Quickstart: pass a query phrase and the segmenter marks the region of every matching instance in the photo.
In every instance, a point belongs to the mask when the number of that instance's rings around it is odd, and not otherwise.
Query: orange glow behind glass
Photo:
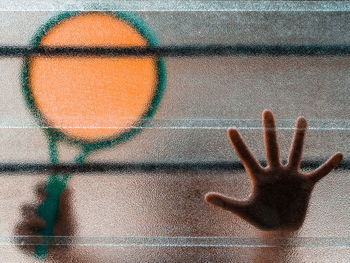
[[[138,122],[142,116],[147,110],[156,90],[157,80],[157,67],[155,58],[144,57],[140,58],[132,57],[34,57],[30,59],[29,68],[29,83],[35,105],[44,116],[49,126],[56,128],[71,138],[88,141],[93,141],[115,137]],[[102,13],[88,13],[71,17],[52,27],[42,39],[40,44],[47,46],[147,46],[147,41],[136,29],[126,22],[110,14]]]

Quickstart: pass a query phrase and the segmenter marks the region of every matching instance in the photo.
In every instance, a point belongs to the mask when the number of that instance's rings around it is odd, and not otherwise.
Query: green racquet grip
[[[48,183],[46,187],[46,198],[43,203],[40,204],[37,211],[38,216],[45,220],[46,223],[44,228],[38,232],[44,237],[43,243],[35,246],[34,251],[35,256],[40,259],[45,259],[48,252],[48,246],[53,233],[59,211],[60,199],[62,193],[66,187],[69,175],[61,175],[54,174],[49,177]]]

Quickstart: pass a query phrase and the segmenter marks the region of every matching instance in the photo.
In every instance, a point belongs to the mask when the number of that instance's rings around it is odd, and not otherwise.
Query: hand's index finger
[[[243,140],[238,131],[236,128],[231,127],[227,130],[229,138],[238,156],[241,160],[245,168],[250,171],[254,173],[255,172],[261,172],[262,168],[251,152],[248,147]]]

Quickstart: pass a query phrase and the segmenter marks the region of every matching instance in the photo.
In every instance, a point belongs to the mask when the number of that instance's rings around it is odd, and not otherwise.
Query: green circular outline
[[[166,68],[164,60],[157,58],[157,85],[156,90],[149,107],[141,117],[140,121],[135,125],[136,127],[123,132],[117,136],[92,142],[84,140],[71,138],[63,132],[57,129],[51,128],[45,130],[48,137],[56,141],[62,139],[70,143],[81,145],[84,151],[88,152],[106,147],[110,147],[128,140],[133,136],[141,132],[142,128],[140,127],[148,123],[154,115],[163,96],[166,85]],[[106,11],[99,11],[85,12],[78,11],[74,12],[66,12],[59,14],[51,19],[39,28],[30,42],[32,46],[39,46],[41,40],[50,29],[64,20],[77,15],[89,13],[104,13],[111,14],[117,18],[125,21],[134,28],[146,39],[149,46],[158,46],[158,41],[156,35],[146,24],[142,19],[132,12],[124,12],[120,11],[116,12]],[[34,116],[39,125],[43,125],[48,126],[46,119],[36,106],[29,84],[29,63],[30,57],[25,57],[23,65],[21,75],[22,90],[24,94],[26,102],[31,112]]]

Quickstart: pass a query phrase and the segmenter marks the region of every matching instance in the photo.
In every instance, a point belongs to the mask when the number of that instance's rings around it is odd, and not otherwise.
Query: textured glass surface
[[[47,257],[55,262],[348,262],[350,258],[350,112],[350,56],[255,56],[165,57],[167,80],[163,98],[152,120],[136,128],[143,131],[124,143],[92,152],[84,162],[92,171],[73,173],[68,183],[70,196],[66,203],[69,207],[66,225],[72,231],[51,240],[57,247]],[[205,45],[350,45],[349,7],[347,3],[322,1],[301,3],[272,1],[263,3],[222,1],[221,5],[204,1],[197,5],[180,1],[175,5],[159,4],[163,11],[148,3],[140,13],[141,1],[127,1],[113,4],[107,2],[96,4],[81,1],[75,5],[67,2],[67,8],[51,2],[34,4],[19,2],[6,11],[5,5],[0,4],[0,46],[27,46],[38,28],[61,11],[94,9],[134,10],[158,36],[160,46]],[[226,128],[236,126],[259,161],[265,165],[265,157],[261,114],[264,109],[271,109],[275,115],[282,160],[286,161],[292,137],[296,118],[302,115],[307,119],[309,127],[306,137],[302,165],[302,171],[312,171],[337,152],[343,152],[344,158],[340,166],[319,182],[313,191],[305,221],[298,232],[284,234],[259,230],[232,213],[210,206],[204,202],[204,195],[212,190],[239,199],[247,199],[252,190],[249,180],[227,137]],[[40,239],[32,236],[17,238],[16,227],[23,219],[23,205],[39,206],[35,191],[38,184],[46,181],[49,174],[49,154],[45,132],[49,127],[37,123],[27,107],[22,91],[21,82],[22,58],[1,56],[0,61],[0,170],[0,253],[4,262],[38,262],[32,254],[25,254],[23,250],[25,244],[40,244]],[[61,142],[57,145],[59,162],[70,165],[79,152],[78,145]]]

